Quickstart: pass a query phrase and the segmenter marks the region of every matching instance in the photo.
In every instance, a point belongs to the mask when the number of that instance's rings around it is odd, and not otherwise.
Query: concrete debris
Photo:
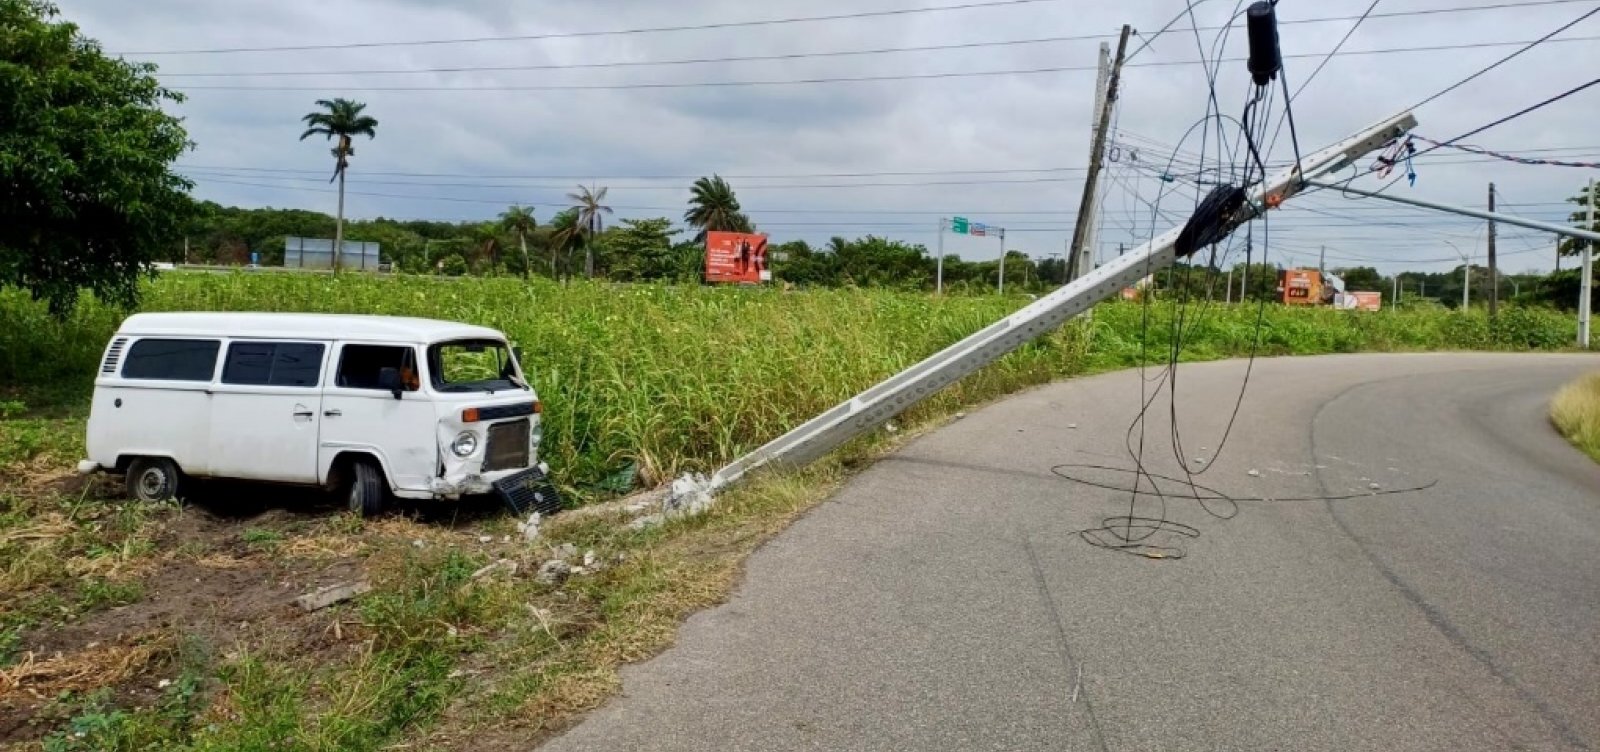
[[[1374,490],[1380,490],[1382,486],[1378,483],[1374,482],[1369,484],[1369,489]]]
[[[590,571],[584,567],[581,566],[571,567],[571,574],[575,576],[587,574]]]
[[[564,560],[569,560],[576,556],[578,552],[576,546],[571,543],[563,543],[555,549],[557,555]]]
[[[959,412],[954,415],[955,420],[960,420],[967,417],[967,413],[963,412]]]
[[[628,524],[630,530],[642,530],[661,525],[665,522],[665,516],[662,514],[653,514],[637,518]]]
[[[1256,469],[1250,469],[1247,474],[1251,477],[1260,477],[1262,473]]]
[[[693,515],[703,512],[713,504],[711,481],[703,476],[690,474],[674,481],[670,491],[663,503],[663,509],[669,513],[679,513]]]
[[[478,542],[481,544],[488,544],[493,541],[493,537],[488,535],[482,535],[478,537]]]
[[[421,539],[414,539],[411,543],[414,547],[420,549],[426,547],[426,542]]]
[[[1069,423],[1067,428],[1071,430],[1077,430],[1080,426],[1076,423]]]
[[[295,599],[296,605],[308,612],[313,612],[354,598],[368,592],[372,589],[370,584],[364,580],[337,584],[321,588],[310,593],[302,595]]]
[[[518,569],[518,564],[508,559],[500,559],[475,571],[470,577],[470,579],[479,579],[489,575],[498,571],[505,571],[510,574],[514,575]]]
[[[540,584],[558,585],[565,581],[572,573],[572,568],[567,562],[561,559],[552,559],[541,565],[535,578]]]
[[[1205,464],[1207,462],[1206,458],[1201,457],[1197,457],[1192,460],[1194,464],[1201,465]]]
[[[891,423],[887,423],[884,427],[887,432],[893,434],[898,432],[899,428],[895,424]]]
[[[526,520],[517,523],[517,528],[525,540],[530,541],[537,539],[540,533],[539,529],[541,520],[541,515],[537,512],[532,512]]]
[[[636,515],[641,514],[655,506],[655,502],[649,501],[640,501],[626,505],[624,509],[627,513]]]
[[[593,569],[595,568],[599,560],[594,550],[590,549],[584,553],[582,561],[584,567]]]

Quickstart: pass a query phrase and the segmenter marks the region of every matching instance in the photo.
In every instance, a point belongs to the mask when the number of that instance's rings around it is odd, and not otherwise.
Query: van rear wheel
[[[349,510],[367,517],[373,517],[382,513],[386,504],[387,489],[384,477],[380,469],[369,461],[357,461],[352,466],[352,477],[349,485],[347,502]]]
[[[175,498],[178,490],[180,475],[178,468],[169,458],[138,458],[131,462],[125,479],[126,491],[134,498],[142,502],[162,502]]]

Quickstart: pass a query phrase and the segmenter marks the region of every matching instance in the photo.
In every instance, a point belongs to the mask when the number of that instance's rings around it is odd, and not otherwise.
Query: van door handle
[[[315,412],[302,405],[296,405],[292,415],[296,418],[309,418],[313,417]]]
[[[325,417],[342,417],[342,411],[337,409],[330,409],[323,412]]]

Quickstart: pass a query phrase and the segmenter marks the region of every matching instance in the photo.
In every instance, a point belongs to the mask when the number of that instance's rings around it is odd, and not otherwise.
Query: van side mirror
[[[384,367],[379,370],[378,377],[378,381],[380,388],[390,391],[395,399],[400,399],[403,391],[403,386],[399,370],[398,368],[390,367]]]

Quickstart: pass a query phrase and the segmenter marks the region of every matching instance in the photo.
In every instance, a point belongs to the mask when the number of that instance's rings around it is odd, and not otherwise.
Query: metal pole
[[[1424,200],[1363,190],[1320,179],[1305,180],[1308,186],[1332,189],[1369,198],[1442,211],[1552,233],[1565,236],[1600,241],[1600,232],[1529,219],[1517,216],[1490,212],[1471,208],[1438,203]]]
[[[1005,269],[1005,258],[1006,254],[1005,247],[1005,233],[1004,229],[1000,229],[1000,255],[999,270],[998,293],[1004,295]]]
[[[1491,288],[1488,303],[1489,318],[1493,319],[1497,316],[1498,302],[1498,288],[1499,280],[1496,253],[1496,223],[1491,219],[1488,226],[1487,264]],[[1495,194],[1494,185],[1491,181],[1489,185],[1488,204],[1488,209],[1492,214],[1495,210]]]
[[[942,295],[942,276],[944,253],[944,232],[947,220],[944,218],[939,218],[938,230],[936,272],[936,294]]]
[[[1592,286],[1593,260],[1592,255],[1593,238],[1589,238],[1590,242],[1584,243],[1581,258],[1579,309],[1579,324],[1578,343],[1581,348],[1588,349],[1590,345],[1592,301]],[[1586,229],[1592,230],[1594,226],[1596,206],[1595,183],[1592,177],[1589,184],[1589,197]]]
[[[1104,159],[1109,126],[1117,97],[1121,71],[1125,60],[1127,43],[1132,32],[1131,26],[1124,25],[1121,32],[1117,53],[1106,89],[1104,102],[1100,112],[1091,150],[1084,190],[1081,199],[1071,247],[1073,255],[1070,264],[1070,277],[1076,279],[1087,273],[1081,260],[1085,253],[1090,230],[1094,222],[1094,208],[1100,170]]]

